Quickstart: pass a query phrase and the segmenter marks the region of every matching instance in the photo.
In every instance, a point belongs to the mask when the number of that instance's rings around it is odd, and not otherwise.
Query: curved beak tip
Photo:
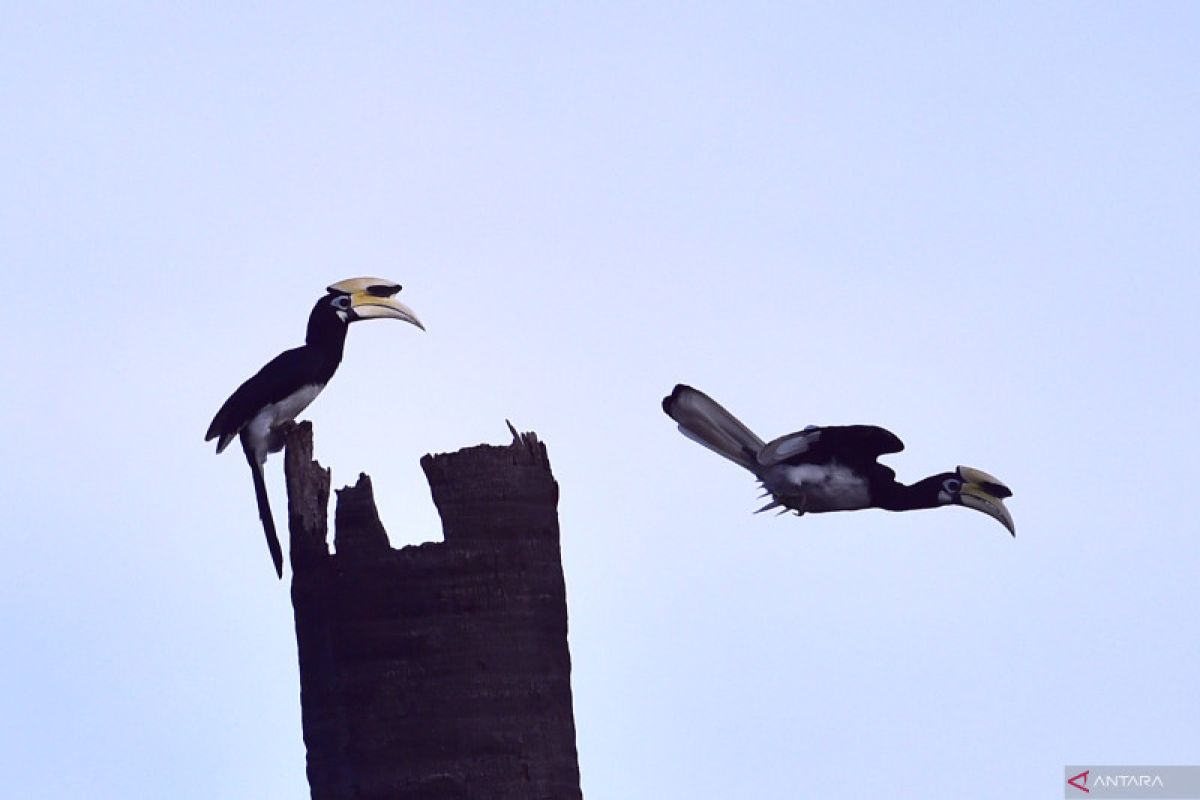
[[[1015,525],[1010,515],[1008,514],[1006,509],[1000,508],[995,514],[991,511],[984,511],[1001,523],[1009,533],[1011,537],[1015,539],[1016,535]]]
[[[1001,481],[987,473],[970,467],[958,466],[958,475],[964,481],[959,497],[959,502],[963,505],[986,514],[1000,522],[1008,531],[1012,537],[1016,537],[1015,524],[1011,515],[1003,502],[1005,498],[1012,496],[1012,491]]]
[[[963,506],[982,512],[995,519],[1002,524],[1015,539],[1015,524],[1002,499],[994,496],[978,487],[967,486],[960,495],[960,501]]]
[[[424,331],[425,326],[412,310],[406,305],[393,298],[381,298],[369,296],[354,295],[352,299],[354,312],[359,320],[376,319],[397,319],[413,325]]]

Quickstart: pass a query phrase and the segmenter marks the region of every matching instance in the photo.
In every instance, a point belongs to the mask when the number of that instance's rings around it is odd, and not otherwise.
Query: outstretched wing
[[[766,444],[759,453],[758,460],[761,465],[768,466],[783,464],[826,463],[834,459],[849,465],[867,465],[885,454],[899,452],[904,448],[902,441],[890,431],[876,426],[863,425],[821,427],[810,426],[801,431],[779,437]]]

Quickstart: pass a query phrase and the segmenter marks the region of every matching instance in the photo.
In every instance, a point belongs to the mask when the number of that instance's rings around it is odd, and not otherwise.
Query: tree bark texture
[[[558,493],[544,446],[533,434],[515,435],[510,447],[484,445],[420,460],[443,522],[444,542],[392,549],[375,508],[370,478],[361,474],[356,485],[337,491],[335,551],[332,555],[326,543],[330,473],[314,461],[311,425],[302,422],[288,437],[285,460],[293,573],[292,593],[299,653],[303,726],[313,800],[508,800],[578,800],[581,796],[571,695],[566,603],[556,508]]]

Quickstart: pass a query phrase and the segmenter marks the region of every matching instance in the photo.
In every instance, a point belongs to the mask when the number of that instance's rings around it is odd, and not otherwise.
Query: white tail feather
[[[703,393],[691,387],[680,384],[663,403],[664,411],[678,423],[679,429],[684,435],[711,450],[753,472],[757,472],[757,455],[764,445],[764,441],[755,434],[722,406]]]

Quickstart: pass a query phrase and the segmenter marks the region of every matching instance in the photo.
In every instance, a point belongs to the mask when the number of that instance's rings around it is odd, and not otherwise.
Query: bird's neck
[[[323,358],[328,359],[335,365],[341,361],[348,325],[333,315],[315,310],[309,320],[306,337],[306,348]]]
[[[939,498],[942,485],[942,476],[938,475],[929,477],[910,485],[905,485],[894,481],[875,492],[878,496],[873,498],[880,508],[893,511],[901,511],[934,508],[944,504]]]

